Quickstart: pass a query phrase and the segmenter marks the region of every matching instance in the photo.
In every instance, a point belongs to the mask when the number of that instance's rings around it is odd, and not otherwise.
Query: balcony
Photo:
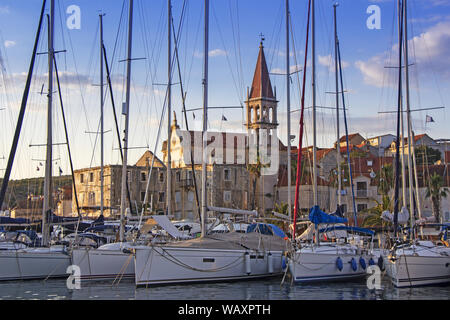
[[[360,190],[356,190],[356,198],[367,198],[369,197],[369,193],[368,190],[362,189],[358,189]]]
[[[193,187],[194,185],[193,179],[191,178],[187,178],[189,179],[184,179],[180,180],[180,183],[179,181],[181,187],[186,188]]]

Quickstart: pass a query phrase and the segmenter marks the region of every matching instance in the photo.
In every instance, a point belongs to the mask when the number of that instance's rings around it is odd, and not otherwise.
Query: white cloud
[[[427,74],[430,72],[434,72],[446,78],[450,78],[450,61],[448,58],[450,55],[450,21],[445,21],[437,24],[418,36],[407,41],[410,49],[410,63],[414,63],[420,72]],[[393,64],[386,58],[391,54],[394,58],[398,53],[398,45],[394,45],[390,52],[385,52],[372,57],[366,61],[356,61],[355,66],[360,70],[363,75],[365,83],[371,85],[379,87],[394,85],[394,78],[385,76],[389,71],[385,67]]]
[[[335,68],[335,62],[333,57],[330,54],[326,56],[322,56],[320,55],[318,56],[318,60],[319,64],[328,68],[330,72],[334,72]],[[347,68],[349,65],[349,63],[347,62],[342,60],[341,63],[343,69]]]
[[[227,52],[221,49],[212,49],[214,50],[210,50],[208,55],[209,57],[226,56],[227,54]],[[197,58],[203,58],[203,52],[197,51],[197,49],[194,53],[194,56]]]
[[[4,42],[4,46],[7,48],[12,47],[16,45],[16,41],[11,40],[7,40]]]
[[[209,53],[209,57],[224,56],[228,55],[227,54],[227,52],[223,50],[219,49],[213,49],[215,50],[210,50]]]
[[[8,6],[0,6],[0,14],[9,14],[10,12],[10,10]]]
[[[286,74],[286,70],[281,68],[275,68],[270,70],[270,73],[277,74]],[[302,70],[302,66],[298,65],[292,65],[294,66],[290,66],[290,72],[291,74],[295,72],[300,71]]]

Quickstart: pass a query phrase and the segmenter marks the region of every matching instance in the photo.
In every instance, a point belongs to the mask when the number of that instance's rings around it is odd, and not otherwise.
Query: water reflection
[[[82,283],[80,290],[67,290],[65,279],[53,279],[45,281],[40,280],[30,281],[12,281],[0,283],[0,299],[5,300],[105,300],[241,300],[403,300],[416,299],[448,300],[450,296],[450,286],[422,287],[396,289],[385,276],[382,281],[382,290],[369,290],[364,280],[353,282],[319,283],[313,284],[292,284],[290,279],[286,279],[282,285],[280,278],[242,282],[177,285],[144,288],[135,288],[134,281],[127,280],[113,286],[111,282],[87,283]]]

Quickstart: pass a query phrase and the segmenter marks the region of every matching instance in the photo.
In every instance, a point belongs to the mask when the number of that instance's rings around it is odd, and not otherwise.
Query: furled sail
[[[405,224],[408,222],[410,214],[406,207],[402,207],[401,211],[398,214],[398,223],[401,224]],[[394,214],[387,210],[382,212],[381,218],[386,221],[393,222],[394,218]]]

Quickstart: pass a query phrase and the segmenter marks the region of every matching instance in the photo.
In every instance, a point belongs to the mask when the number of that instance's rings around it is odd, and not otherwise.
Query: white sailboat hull
[[[420,254],[414,255],[408,252],[404,254],[398,254],[395,260],[388,257],[384,256],[386,271],[395,287],[406,287],[432,285],[450,283],[450,248],[441,248],[440,253],[434,255],[430,254],[426,256]]]
[[[95,281],[130,279],[134,279],[135,272],[134,267],[134,255],[130,252],[125,252],[119,249],[101,249],[79,248],[72,250],[72,263],[80,268],[80,281]]]
[[[72,263],[68,254],[61,251],[56,251],[49,248],[28,248],[30,249],[18,250],[4,250],[0,251],[0,280],[15,280],[38,279],[55,278],[68,277],[67,270],[68,266]]]
[[[137,286],[150,285],[156,285],[176,283],[184,283],[240,280],[276,276],[282,274],[282,251],[271,251],[269,256],[269,252],[261,253],[250,250],[235,250],[190,248],[162,246],[154,246],[146,248],[138,248],[135,252],[135,280]]]
[[[366,274],[366,270],[369,265],[369,260],[371,259],[371,255],[367,254],[347,253],[339,252],[330,252],[306,250],[301,249],[295,252],[289,263],[289,270],[294,279],[294,281],[299,283],[304,282],[335,281],[353,279],[364,278]],[[342,262],[342,271],[337,266],[337,259],[340,258]],[[365,262],[365,269],[360,262],[360,258],[363,258]],[[352,259],[354,259],[356,266],[355,271],[352,266]]]

